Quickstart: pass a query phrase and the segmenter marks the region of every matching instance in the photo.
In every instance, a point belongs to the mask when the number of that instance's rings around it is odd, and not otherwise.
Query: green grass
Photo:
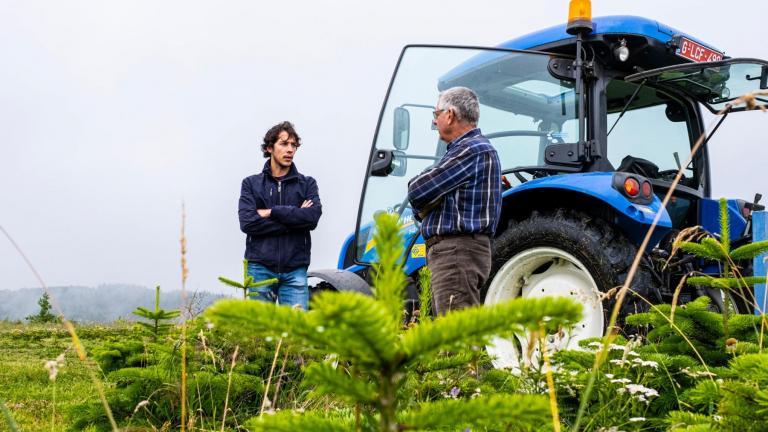
[[[21,431],[66,431],[71,423],[68,413],[72,407],[87,401],[98,401],[98,394],[90,379],[85,365],[79,361],[73,349],[70,337],[61,325],[32,325],[14,324],[0,321],[0,398],[4,399],[12,415]],[[127,334],[132,329],[124,323],[112,326],[96,325],[78,326],[78,333],[87,349],[96,341]],[[55,383],[49,379],[48,371],[44,367],[46,360],[53,360],[65,351],[65,365],[59,370]],[[0,431],[10,430],[0,416]],[[54,386],[56,395],[55,415],[54,419]]]

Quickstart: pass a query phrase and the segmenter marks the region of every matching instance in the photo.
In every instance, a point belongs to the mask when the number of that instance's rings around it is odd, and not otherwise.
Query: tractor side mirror
[[[377,177],[385,177],[390,175],[398,177],[401,177],[405,175],[407,171],[407,159],[404,152],[397,150],[376,150],[371,166],[370,175]]]
[[[393,134],[393,144],[396,149],[401,150],[406,150],[409,145],[410,121],[410,115],[408,109],[401,107],[397,107],[394,111]]]

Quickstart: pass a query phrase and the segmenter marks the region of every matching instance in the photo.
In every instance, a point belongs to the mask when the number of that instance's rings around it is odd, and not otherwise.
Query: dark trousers
[[[431,272],[431,287],[433,299],[433,307],[436,314],[443,315],[450,311],[478,305],[481,303],[480,292],[490,273],[491,257],[490,238],[486,235],[476,234],[465,235],[447,236],[428,248],[427,253],[427,265]]]

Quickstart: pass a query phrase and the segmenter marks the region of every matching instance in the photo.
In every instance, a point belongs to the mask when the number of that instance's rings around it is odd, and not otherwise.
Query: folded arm
[[[238,213],[241,231],[252,236],[264,236],[284,233],[289,229],[283,224],[269,218],[259,215],[255,196],[249,181],[245,179],[242,184]]]
[[[465,149],[459,153],[442,159],[434,166],[411,180],[408,186],[408,198],[415,213],[422,213],[430,211],[438,205],[440,200],[443,196],[459,187],[470,178],[474,170],[476,159],[469,149]]]
[[[317,183],[313,178],[308,177],[308,186],[307,193],[304,204],[300,207],[279,205],[272,208],[270,217],[275,221],[280,223],[291,229],[308,229],[310,230],[315,229],[322,213],[322,208]]]

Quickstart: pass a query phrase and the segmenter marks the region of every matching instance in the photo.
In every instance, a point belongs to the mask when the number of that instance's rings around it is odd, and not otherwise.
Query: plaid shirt
[[[481,133],[480,129],[475,128],[449,143],[445,154],[439,162],[411,180],[408,187],[408,197],[415,213],[428,213],[423,217],[421,232],[425,239],[438,235],[480,233],[494,235],[501,210],[501,169],[497,153],[490,143]]]

